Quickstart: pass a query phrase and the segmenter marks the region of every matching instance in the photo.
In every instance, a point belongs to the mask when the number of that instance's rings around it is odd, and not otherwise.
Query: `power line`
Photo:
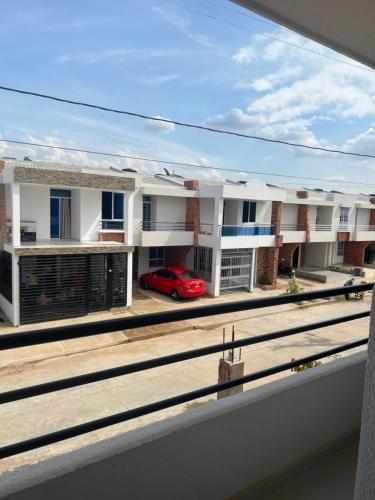
[[[366,154],[344,151],[292,142],[275,139],[266,138],[261,136],[250,135],[222,129],[218,129],[201,125],[194,124],[158,117],[156,117],[139,113],[96,105],[79,101],[75,101],[44,94],[2,86],[0,86],[0,90],[38,97],[64,103],[86,107],[103,111],[116,113],[148,120],[172,124],[183,127],[201,130],[227,135],[266,142],[311,150],[344,155],[365,158],[370,158],[375,159],[375,154]]]
[[[74,152],[78,152],[103,156],[140,161],[151,162],[171,165],[179,167],[190,167],[207,170],[214,170],[245,174],[249,174],[287,178],[307,180],[322,181],[325,183],[338,183],[338,182],[355,186],[356,185],[375,186],[375,184],[371,184],[363,182],[339,180],[332,180],[321,178],[300,176],[267,172],[263,172],[251,170],[244,170],[219,167],[173,161],[163,160],[151,158],[105,152],[87,149],[75,148],[37,143],[24,141],[5,139],[0,139],[0,142],[46,148]]]
[[[176,0],[172,2],[166,0],[166,3],[170,3],[176,5],[185,10],[230,26],[235,27],[244,31],[285,44],[316,55],[353,67],[359,69],[374,73],[374,71],[370,68],[339,59],[335,57],[297,44],[292,42],[287,41],[265,33],[260,33],[255,30],[246,27],[230,21],[221,19],[213,15],[188,7],[181,3]]]
[[[249,14],[236,9],[230,8],[212,0],[205,0],[206,2],[238,15],[249,18],[257,22],[263,23],[273,27],[274,28],[278,28],[289,32],[293,31],[284,26],[280,25],[275,22],[272,22]]]

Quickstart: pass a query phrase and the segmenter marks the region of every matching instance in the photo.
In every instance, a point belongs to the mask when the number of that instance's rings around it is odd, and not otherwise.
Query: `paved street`
[[[0,408],[0,442],[4,445],[104,416],[212,384],[217,382],[217,371],[220,354],[210,356],[64,391],[4,405]],[[222,338],[222,325],[215,327],[212,321],[200,320],[200,327],[171,335],[98,349],[25,364],[16,364],[0,369],[0,391],[7,390],[121,365],[220,342]],[[323,350],[368,335],[368,318],[362,320],[243,348],[242,355],[245,362],[245,372],[250,373],[298,357]],[[344,302],[342,298],[337,301],[302,309],[283,306],[243,313],[235,318],[236,339],[242,338],[279,329],[369,309],[371,295],[367,294],[364,302]],[[115,426],[58,444],[2,461],[0,472],[81,446],[166,417],[217,399],[212,396],[207,398]],[[248,384],[246,390],[282,376],[291,375],[289,372]],[[235,319],[227,316],[228,334]]]

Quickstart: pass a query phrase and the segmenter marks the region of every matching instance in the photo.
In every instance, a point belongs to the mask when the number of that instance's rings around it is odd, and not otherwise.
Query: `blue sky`
[[[346,61],[345,57],[262,19],[225,0],[124,0],[65,2],[20,0],[2,4],[1,55],[1,85],[10,86],[147,114],[290,141],[375,154],[375,73],[336,62],[270,38],[274,37]],[[260,176],[273,184],[315,186],[348,191],[375,192],[375,161],[308,152],[287,147],[164,125],[0,91],[0,137],[203,164],[212,166],[325,178],[324,183]],[[162,172],[162,166],[126,160],[104,160],[100,157],[27,147],[13,147],[0,143],[0,155],[89,164],[99,164],[138,168],[143,171]],[[237,179],[248,176],[209,170],[175,169],[176,173]],[[206,17],[201,13],[212,15],[223,21],[240,25],[244,30]],[[360,181],[368,185],[354,187],[337,181]]]

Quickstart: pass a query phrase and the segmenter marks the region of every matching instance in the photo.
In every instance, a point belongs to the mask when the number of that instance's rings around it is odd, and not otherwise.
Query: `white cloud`
[[[169,83],[176,80],[180,79],[180,76],[177,74],[170,74],[164,75],[156,74],[151,76],[145,77],[140,77],[136,79],[136,81],[145,85],[156,86],[158,86]]]
[[[152,130],[161,132],[165,133],[169,133],[174,132],[175,128],[174,124],[169,122],[159,121],[147,120],[145,123],[145,128]],[[156,116],[153,118],[162,119],[168,119],[161,116]]]
[[[267,122],[266,118],[255,114],[252,115],[244,113],[241,109],[237,108],[232,108],[230,111],[224,114],[220,114],[210,117],[206,120],[205,125],[209,126],[223,129],[227,129],[235,131],[240,131],[253,130],[255,127],[266,124]]]
[[[79,62],[90,64],[94,64],[104,62],[123,62],[131,58],[142,59],[167,58],[174,56],[180,56],[188,52],[182,49],[160,48],[149,48],[137,49],[125,47],[120,47],[118,48],[89,52],[85,52],[68,54],[64,54],[58,58],[58,62],[64,63]]]
[[[270,90],[277,86],[278,86],[298,76],[302,73],[302,69],[300,66],[290,67],[286,66],[282,66],[280,69],[263,77],[255,79],[248,81],[241,81],[236,84],[236,88],[252,89],[258,92],[262,92]]]
[[[249,64],[251,62],[256,60],[257,58],[257,54],[256,50],[253,46],[249,46],[247,47],[243,47],[237,50],[233,56],[232,57],[233,60],[237,63],[243,65]]]

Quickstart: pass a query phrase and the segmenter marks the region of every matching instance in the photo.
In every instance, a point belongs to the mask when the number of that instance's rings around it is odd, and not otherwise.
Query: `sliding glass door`
[[[71,190],[65,190],[51,189],[50,194],[50,237],[56,239],[71,239]]]

